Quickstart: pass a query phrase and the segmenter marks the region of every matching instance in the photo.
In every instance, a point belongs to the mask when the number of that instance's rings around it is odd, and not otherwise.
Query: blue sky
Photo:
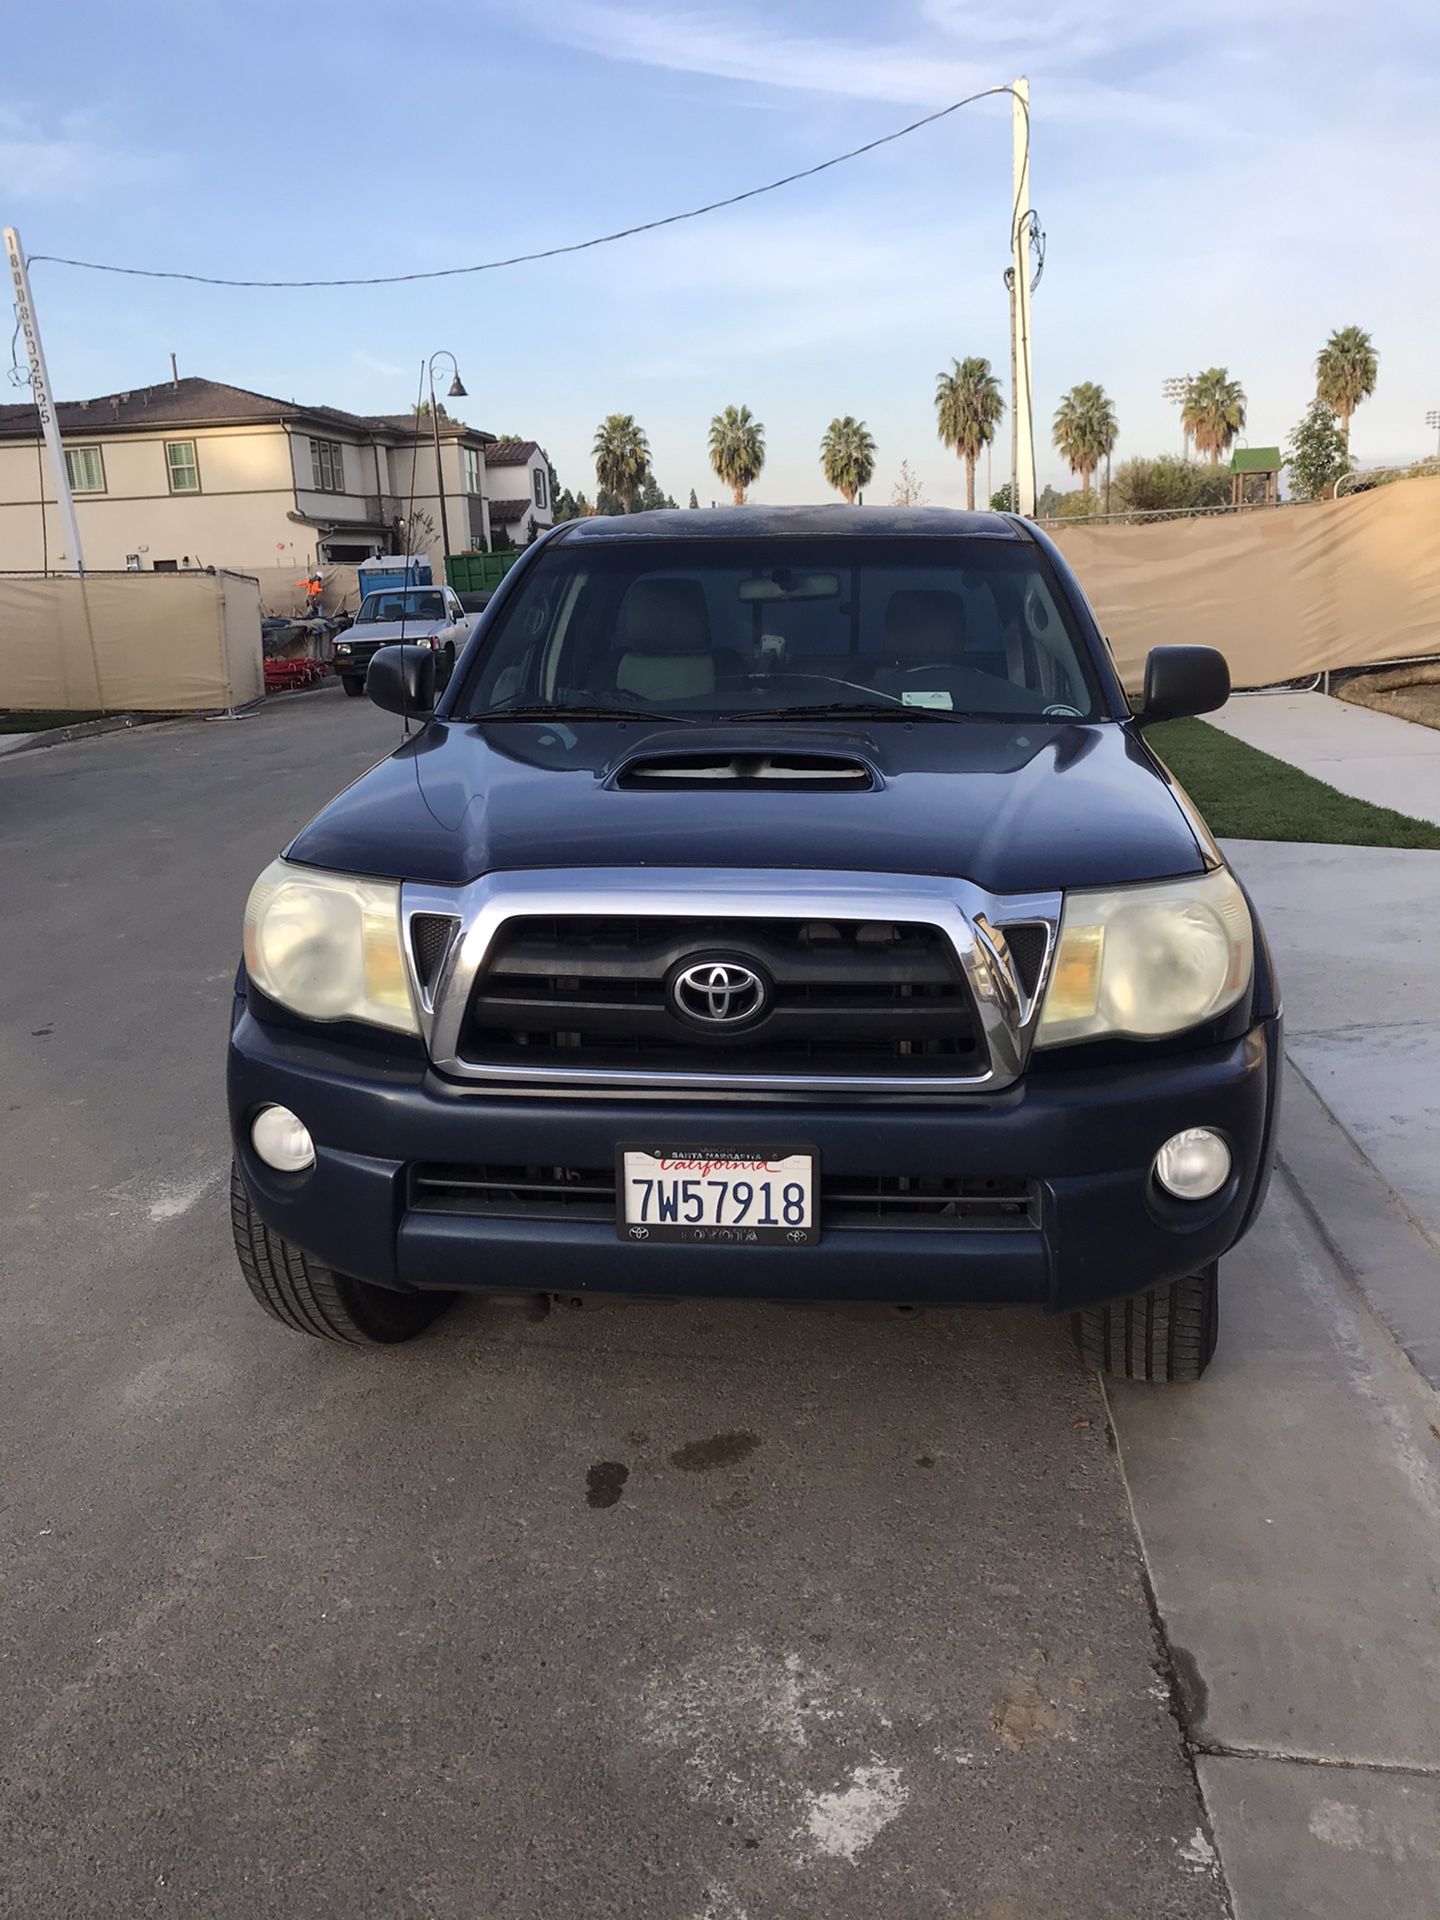
[[[1034,93],[1033,200],[1048,234],[1048,260],[1034,308],[1041,478],[1065,482],[1046,427],[1060,392],[1079,378],[1104,382],[1120,414],[1119,457],[1179,446],[1178,417],[1159,393],[1163,377],[1222,363],[1246,386],[1251,444],[1281,442],[1311,396],[1315,350],[1335,325],[1366,325],[1382,354],[1378,393],[1357,415],[1352,442],[1361,461],[1417,457],[1433,445],[1423,415],[1440,404],[1440,13],[1431,0],[1147,0],[902,0],[886,8],[844,0],[639,7],[620,0],[412,0],[403,8],[360,0],[66,0],[8,37],[0,136],[0,220],[20,227],[27,251],[258,278],[403,271],[496,257],[651,218],[810,164],[969,91],[1028,72]],[[950,357],[980,352],[1008,374],[1006,263],[1010,171],[1009,102],[995,100],[823,177],[727,213],[573,258],[460,280],[386,289],[263,293],[128,280],[40,264],[33,276],[54,382],[63,398],[92,395],[166,379],[172,348],[183,372],[368,412],[402,410],[414,396],[420,359],[439,346],[459,356],[474,425],[540,438],[566,483],[594,490],[588,451],[596,422],[612,409],[633,412],[650,434],[659,482],[680,499],[719,493],[704,456],[708,418],[725,403],[747,403],[766,425],[770,456],[756,499],[822,498],[815,449],[832,414],[862,415],[880,444],[875,499],[907,458],[936,504],[962,500],[962,472],[934,439],[933,379]],[[994,484],[1009,466],[1003,429]]]

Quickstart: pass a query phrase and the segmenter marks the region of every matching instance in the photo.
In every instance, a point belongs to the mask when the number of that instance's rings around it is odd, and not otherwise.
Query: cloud
[[[799,34],[773,29],[760,18],[731,12],[658,14],[606,0],[557,0],[531,24],[535,33],[606,58],[774,88],[932,108],[1006,82],[1027,50],[1073,65],[1074,39],[1052,43],[1030,31],[995,28],[986,35],[955,30],[970,11],[960,3],[932,5],[920,22],[923,31],[896,42],[876,43]],[[1119,122],[1137,128],[1209,127],[1214,123],[1182,96],[1158,95],[1139,87],[1121,87],[1072,72],[1046,80],[1046,108],[1054,118],[1078,125]],[[1055,0],[1054,13],[1082,18],[1078,0]],[[982,47],[980,58],[961,56],[950,42]],[[1126,16],[1116,4],[1110,11],[1117,31]],[[1109,40],[1089,35],[1097,50]]]
[[[90,115],[72,113],[44,123],[35,114],[0,107],[0,173],[10,199],[18,205],[84,201],[114,194],[116,190],[151,182],[168,167],[160,157],[123,148],[106,137]]]

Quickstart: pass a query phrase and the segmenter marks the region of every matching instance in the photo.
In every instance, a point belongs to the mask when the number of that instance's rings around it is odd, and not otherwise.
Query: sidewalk
[[[1440,923],[1440,853],[1238,841],[1223,849],[1257,902],[1274,952],[1286,1009],[1288,1072],[1272,1196],[1254,1232],[1223,1265],[1221,1339],[1214,1368],[1196,1392],[1114,1383],[1107,1387],[1117,1441],[1177,1684],[1176,1710],[1194,1758],[1237,1920],[1434,1920],[1440,1906],[1440,1623],[1434,1572],[1440,1537],[1440,1010],[1433,1002]]]
[[[1440,897],[1440,852],[1229,840],[1223,850],[1256,902],[1276,960],[1285,1008],[1287,1055],[1440,1251]],[[1440,1347],[1440,1298],[1433,1302],[1436,1341]]]
[[[1440,731],[1315,693],[1255,694],[1233,697],[1223,709],[1206,717],[1210,724],[1354,797],[1440,824]]]

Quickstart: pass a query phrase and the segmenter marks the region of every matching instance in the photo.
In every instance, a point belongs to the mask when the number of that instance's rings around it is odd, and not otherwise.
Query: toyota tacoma
[[[1218,1323],[1217,1263],[1251,1225],[1267,1186],[1281,1061],[1279,992],[1255,912],[1195,809],[1146,741],[1149,723],[1217,708],[1230,685],[1218,651],[1157,645],[1133,711],[1096,620],[1061,553],[1035,525],[1007,515],[841,507],[648,513],[565,523],[529,549],[493,595],[438,701],[432,648],[384,645],[368,663],[369,696],[408,723],[402,745],[321,811],[256,881],[247,904],[229,1053],[234,1242],[250,1290],[287,1327],[345,1342],[396,1342],[418,1333],[460,1294],[720,1296],[927,1306],[1014,1302],[1072,1314],[1085,1360],[1131,1378],[1195,1380],[1210,1361]]]

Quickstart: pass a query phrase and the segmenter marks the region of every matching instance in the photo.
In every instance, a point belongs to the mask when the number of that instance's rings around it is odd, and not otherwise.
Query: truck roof
[[[613,540],[720,540],[765,537],[856,538],[988,538],[1015,541],[1025,537],[1018,523],[1002,513],[927,507],[860,507],[833,503],[813,506],[760,506],[726,507],[713,510],[669,509],[624,515],[595,515],[563,523],[555,537],[568,543]]]

